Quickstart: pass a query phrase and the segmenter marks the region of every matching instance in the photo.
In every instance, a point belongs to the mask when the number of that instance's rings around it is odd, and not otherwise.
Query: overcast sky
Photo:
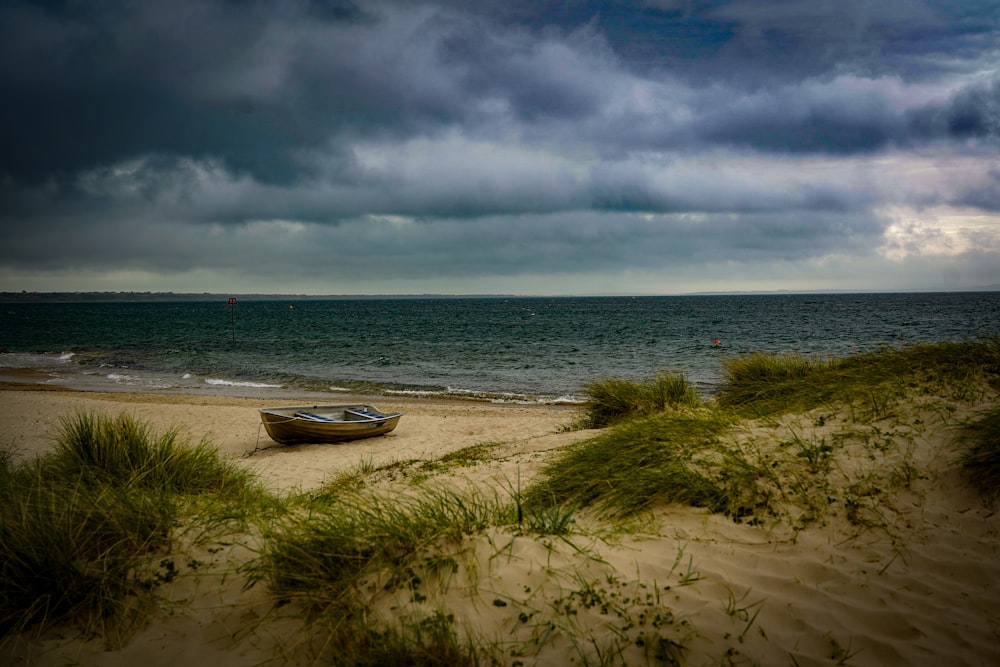
[[[953,289],[1000,284],[1000,0],[676,0],[566,1],[164,0],[3,0],[0,17],[0,291],[110,290],[335,294],[362,293],[669,294],[695,291]]]

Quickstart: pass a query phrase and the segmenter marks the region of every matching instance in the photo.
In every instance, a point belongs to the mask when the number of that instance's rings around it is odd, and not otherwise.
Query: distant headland
[[[436,294],[408,294],[386,295],[353,294],[321,295],[248,293],[242,294],[155,292],[120,291],[116,292],[0,292],[0,303],[68,303],[72,302],[91,303],[120,302],[208,302],[221,301],[225,303],[231,298],[235,298],[239,301],[291,301],[380,299],[475,298],[510,298],[515,295],[493,294],[474,294],[458,295]]]

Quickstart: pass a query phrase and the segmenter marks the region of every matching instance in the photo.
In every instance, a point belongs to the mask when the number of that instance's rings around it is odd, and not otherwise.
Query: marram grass
[[[336,665],[433,665],[461,667],[466,665],[493,664],[490,647],[457,637],[451,616],[439,612],[421,619],[379,619],[370,609],[371,600],[383,591],[404,590],[416,601],[422,600],[424,579],[455,572],[465,536],[480,534],[491,527],[514,523],[514,507],[495,498],[477,493],[425,487],[411,494],[391,497],[343,492],[336,495],[317,493],[311,506],[291,513],[265,531],[264,546],[258,558],[243,568],[250,586],[263,581],[280,604],[295,602],[304,612],[313,632],[321,635],[320,644],[334,649],[321,652],[325,663]]]
[[[146,425],[125,415],[116,418],[93,414],[82,414],[65,422],[53,453],[18,465],[7,456],[0,466],[0,639],[9,633],[42,628],[61,621],[75,621],[87,635],[102,636],[111,646],[119,643],[142,619],[153,598],[156,580],[154,562],[169,550],[182,517],[182,508],[195,494],[248,494],[252,487],[250,475],[222,461],[206,441],[191,449],[172,431],[154,438]],[[222,512],[221,506],[213,506],[213,512]]]
[[[587,405],[583,426],[589,428],[601,428],[626,418],[659,413],[671,408],[690,407],[697,406],[701,401],[695,389],[681,373],[662,372],[651,379],[635,382],[621,379],[611,378],[596,381],[586,386]]]
[[[961,458],[964,471],[974,486],[991,502],[1000,497],[1000,409],[995,409],[979,418],[965,427],[964,432],[967,442],[967,448]]]
[[[93,413],[79,413],[73,417],[63,420],[54,453],[45,459],[44,465],[51,475],[67,477],[78,473],[83,480],[92,484],[154,489],[165,492],[183,494],[210,492],[223,495],[230,491],[238,492],[246,487],[252,474],[221,461],[215,448],[207,439],[191,446],[175,427],[155,436],[149,425],[125,413],[114,417]]]
[[[761,521],[769,517],[800,515],[799,524],[815,514],[824,502],[851,505],[851,498],[835,498],[823,489],[831,469],[832,444],[791,438],[791,446],[769,454],[753,446],[739,447],[733,426],[746,417],[771,416],[808,411],[821,406],[848,410],[862,421],[887,418],[907,396],[943,398],[947,401],[974,400],[1000,388],[1000,345],[997,338],[980,343],[922,344],[900,349],[890,349],[839,359],[817,360],[795,355],[781,356],[756,354],[731,360],[726,365],[727,379],[715,401],[682,411],[664,411],[663,403],[635,399],[649,390],[627,381],[602,381],[589,410],[592,425],[615,422],[605,434],[572,446],[544,468],[541,480],[525,493],[525,501],[537,505],[546,501],[560,507],[594,507],[603,513],[618,516],[634,515],[659,504],[676,503],[705,508],[741,520]],[[967,472],[985,493],[997,486],[997,453],[986,441],[996,439],[995,424],[985,419],[977,425],[980,442],[964,459]],[[859,523],[856,513],[847,512],[850,523]],[[789,502],[803,505],[797,511]]]
[[[454,626],[454,617],[441,611],[419,619],[406,621],[380,628],[359,618],[353,618],[338,627],[329,645],[337,647],[326,656],[325,663],[335,667],[472,667],[503,664],[490,646],[459,638]]]
[[[320,495],[314,506],[275,523],[266,533],[266,545],[259,559],[247,568],[251,582],[265,580],[278,598],[294,598],[316,611],[334,611],[342,604],[352,609],[352,584],[361,576],[382,571],[392,572],[405,571],[428,545],[444,541],[458,543],[466,535],[478,534],[493,526],[514,523],[514,510],[510,505],[475,492],[462,493],[427,487],[415,494],[389,497],[343,493],[335,497]]]
[[[681,503],[739,517],[752,513],[757,478],[762,474],[740,457],[733,455],[720,439],[731,424],[709,413],[688,415],[670,413],[629,420],[597,437],[572,447],[544,469],[542,481],[526,492],[525,503],[538,505],[548,500],[562,506],[595,506],[608,514],[620,516],[638,513],[661,503]]]
[[[725,363],[725,377],[716,400],[717,404],[745,416],[770,416],[811,410],[817,407],[835,404],[857,404],[870,406],[876,415],[895,399],[914,391],[938,391],[957,398],[969,397],[987,386],[1000,391],[1000,337],[978,342],[918,344],[902,348],[886,348],[872,352],[833,359],[814,359],[796,355],[777,355],[755,354],[732,359]]]
[[[130,491],[110,485],[96,487],[79,481],[47,479],[45,470],[35,464],[12,474],[0,495],[0,607],[0,635],[70,618],[78,621],[86,633],[110,638],[131,621],[128,613],[146,593],[139,570],[150,554],[167,547],[176,509],[168,500],[151,493]]]

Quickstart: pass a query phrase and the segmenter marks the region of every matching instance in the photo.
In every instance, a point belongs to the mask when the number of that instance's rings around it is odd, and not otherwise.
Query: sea
[[[728,359],[757,352],[829,358],[923,342],[982,340],[1000,335],[1000,292],[949,293],[793,294],[608,297],[361,298],[314,300],[229,300],[186,302],[0,303],[0,378],[86,390],[229,395],[269,399],[307,397],[319,400],[347,395],[451,398],[512,403],[578,403],[585,400],[587,384],[606,378],[641,380],[665,371],[681,373],[707,398],[719,389]]]

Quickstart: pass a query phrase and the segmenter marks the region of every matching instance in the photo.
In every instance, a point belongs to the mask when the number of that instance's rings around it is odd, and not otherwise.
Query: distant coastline
[[[275,294],[253,293],[242,294],[208,293],[141,292],[0,292],[0,303],[67,303],[71,302],[92,303],[127,302],[133,303],[148,302],[211,302],[218,301],[227,302],[229,298],[235,298],[239,301],[286,301],[410,299],[511,298],[517,298],[517,295],[492,294],[475,295],[419,294],[394,294],[390,295],[366,294],[313,295],[301,294]]]
[[[0,292],[0,303],[100,303],[123,302],[127,303],[160,302],[227,302],[230,297],[240,301],[302,301],[349,300],[439,299],[536,298],[634,297],[638,298],[657,296],[717,296],[841,294],[944,293],[968,293],[1000,291],[1000,284],[980,287],[894,290],[859,290],[837,289],[750,291],[708,291],[658,295],[650,294],[537,295],[501,294],[326,294],[206,293],[116,291],[44,292]]]

